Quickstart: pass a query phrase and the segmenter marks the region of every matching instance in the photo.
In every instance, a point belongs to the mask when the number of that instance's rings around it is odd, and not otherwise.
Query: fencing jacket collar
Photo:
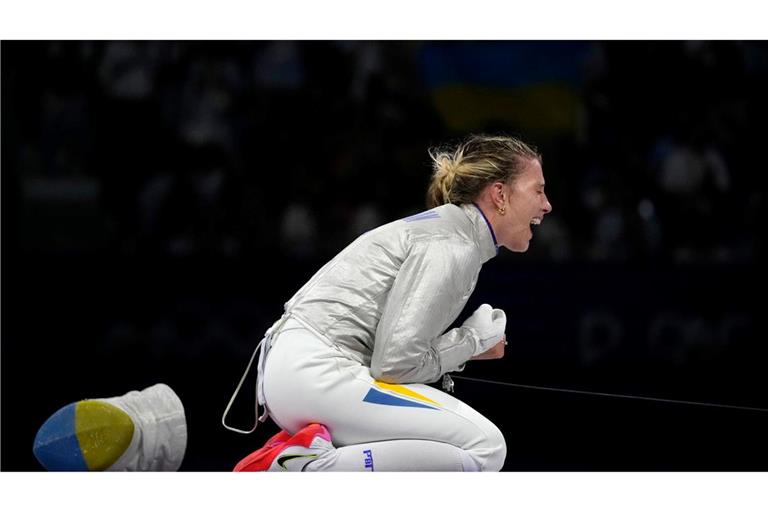
[[[462,210],[466,213],[472,224],[476,243],[480,251],[483,264],[498,254],[498,244],[492,227],[482,211],[475,203],[471,204],[466,204],[461,206]]]

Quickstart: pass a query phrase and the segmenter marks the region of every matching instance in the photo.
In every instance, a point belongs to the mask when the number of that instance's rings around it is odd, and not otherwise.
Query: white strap
[[[224,427],[231,431],[243,434],[249,434],[255,431],[258,426],[260,419],[258,413],[258,385],[256,386],[255,415],[255,423],[251,430],[247,431],[232,427],[226,424],[226,417],[244,382],[249,372],[256,355],[262,347],[262,346],[269,336],[269,332],[257,345],[250,359],[243,375],[227,405],[221,420]]]
[[[243,375],[227,405],[222,417],[222,425],[229,430],[243,434],[249,434],[254,432],[260,422],[265,422],[269,416],[269,412],[263,394],[263,376],[267,353],[271,347],[272,339],[277,336],[290,315],[286,313],[268,329],[264,337],[257,345],[251,357]],[[243,384],[249,372],[256,355],[261,350],[257,372],[258,372],[256,385],[255,414],[255,422],[253,427],[248,431],[235,428],[226,424],[226,417]],[[264,413],[259,417],[258,408],[261,403],[264,407]]]

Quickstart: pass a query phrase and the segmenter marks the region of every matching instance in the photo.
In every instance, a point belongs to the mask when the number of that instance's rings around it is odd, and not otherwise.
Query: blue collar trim
[[[475,202],[471,203],[475,206],[482,216],[486,223],[490,231],[493,241],[495,248],[496,246],[497,254],[499,250],[499,248],[495,234],[493,229],[490,223],[487,218],[483,212]]]

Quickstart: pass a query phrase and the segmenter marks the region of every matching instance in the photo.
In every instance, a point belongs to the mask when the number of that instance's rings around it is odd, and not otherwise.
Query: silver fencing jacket
[[[461,370],[474,352],[479,335],[471,327],[458,327],[445,332],[462,310],[475,287],[481,266],[499,252],[490,224],[475,204],[458,206],[448,204],[381,226],[360,236],[317,272],[285,305],[285,313],[267,332],[254,351],[243,375],[223,413],[221,422],[227,429],[244,434],[252,433],[270,415],[264,396],[263,376],[267,353],[288,318],[294,318],[330,346],[335,346],[347,357],[369,367],[373,378],[390,383],[431,383],[446,375],[442,386],[449,391],[453,384],[447,372]],[[226,418],[257,354],[256,420],[250,431],[227,426]],[[259,417],[258,405],[264,406],[264,413]]]
[[[303,323],[328,343],[336,346],[348,357],[370,368],[373,378],[391,383],[434,383],[445,373],[462,369],[473,354],[478,335],[472,328],[458,327],[445,332],[461,312],[475,287],[482,264],[497,254],[497,244],[490,224],[477,206],[473,204],[459,206],[448,204],[379,227],[360,236],[315,274],[285,305],[285,312]]]

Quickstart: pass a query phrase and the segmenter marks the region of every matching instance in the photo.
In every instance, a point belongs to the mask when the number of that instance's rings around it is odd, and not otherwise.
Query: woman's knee
[[[501,431],[495,425],[491,425],[491,428],[486,429],[485,435],[481,442],[475,447],[470,450],[479,466],[481,471],[500,471],[504,464],[507,452],[505,439]]]

